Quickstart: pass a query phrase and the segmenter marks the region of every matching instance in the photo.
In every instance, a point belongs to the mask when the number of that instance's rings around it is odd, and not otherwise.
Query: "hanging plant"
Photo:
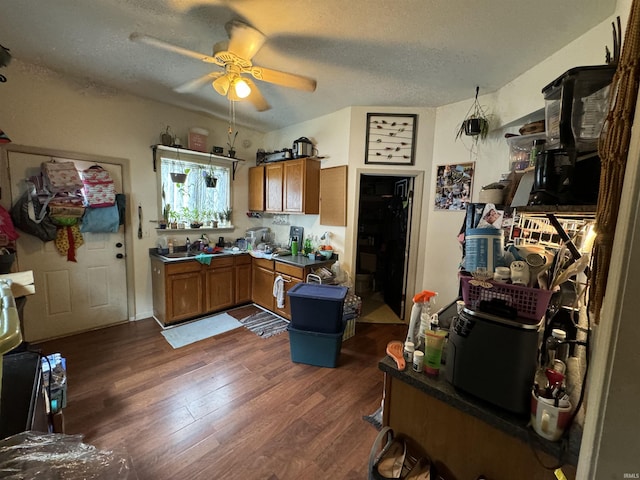
[[[217,185],[217,179],[214,175],[214,171],[213,167],[211,163],[211,154],[210,157],[208,168],[202,171],[202,175],[204,179],[206,188],[215,188]]]
[[[479,88],[477,85],[474,101],[457,131],[456,136],[456,140],[460,138],[463,135],[475,137],[474,140],[486,138],[489,130],[489,123],[488,116],[478,100]]]
[[[178,161],[173,162],[173,169],[174,171],[170,173],[171,180],[175,183],[180,184],[184,184],[187,178],[187,173],[188,175],[190,169],[184,169],[182,162]]]

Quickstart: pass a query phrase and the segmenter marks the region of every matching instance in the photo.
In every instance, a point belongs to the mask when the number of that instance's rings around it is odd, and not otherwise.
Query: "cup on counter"
[[[532,391],[531,398],[531,423],[536,433],[547,440],[554,441],[559,440],[568,424],[571,417],[572,411],[571,403],[568,400],[562,401],[558,407],[554,406],[554,399],[549,399],[538,396]]]

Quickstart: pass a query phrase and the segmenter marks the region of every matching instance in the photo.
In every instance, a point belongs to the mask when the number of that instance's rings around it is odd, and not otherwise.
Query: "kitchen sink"
[[[193,257],[198,254],[194,252],[181,251],[179,252],[170,253],[162,255],[163,257],[170,258],[180,258]]]

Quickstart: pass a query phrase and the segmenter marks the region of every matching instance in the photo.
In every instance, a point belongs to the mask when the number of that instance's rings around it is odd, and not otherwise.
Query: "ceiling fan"
[[[304,91],[313,92],[316,87],[316,81],[307,77],[253,65],[251,60],[260,49],[266,40],[265,36],[254,28],[238,20],[231,20],[224,25],[230,40],[220,41],[213,46],[213,52],[212,56],[200,53],[170,44],[152,36],[136,33],[130,35],[130,40],[147,44],[162,49],[223,67],[225,71],[215,71],[177,87],[173,90],[183,93],[191,92],[210,82],[216,91],[230,100],[235,101],[245,99],[254,105],[258,111],[267,111],[270,107],[249,75],[258,80]]]

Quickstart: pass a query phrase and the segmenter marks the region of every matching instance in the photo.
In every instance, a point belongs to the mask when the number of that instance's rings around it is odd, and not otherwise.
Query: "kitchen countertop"
[[[231,249],[225,249],[222,253],[212,254],[204,254],[212,258],[239,255],[250,255],[255,258],[273,259],[275,261],[285,263],[291,265],[303,267],[312,266],[321,266],[332,262],[337,261],[338,257],[335,253],[331,259],[312,260],[303,255],[274,256],[270,254],[262,254],[264,253],[255,254],[252,252],[240,250],[235,251]],[[168,257],[159,253],[157,248],[149,248],[149,256],[155,257],[161,260],[165,263],[172,263],[196,260],[196,255],[173,258]],[[184,246],[175,250],[176,253],[184,252]]]
[[[528,424],[530,418],[516,415],[455,389],[444,377],[444,370],[447,365],[442,365],[439,377],[430,377],[423,373],[414,372],[409,364],[406,370],[399,371],[394,360],[388,356],[379,361],[380,370],[433,397],[467,414],[475,417],[511,436],[515,437],[526,443],[530,443],[536,448],[558,458],[563,447],[562,442],[550,442],[538,436]],[[582,423],[579,419],[583,418],[583,415],[578,415],[570,430],[568,450],[564,454],[563,461],[576,466],[578,458],[582,436]]]

